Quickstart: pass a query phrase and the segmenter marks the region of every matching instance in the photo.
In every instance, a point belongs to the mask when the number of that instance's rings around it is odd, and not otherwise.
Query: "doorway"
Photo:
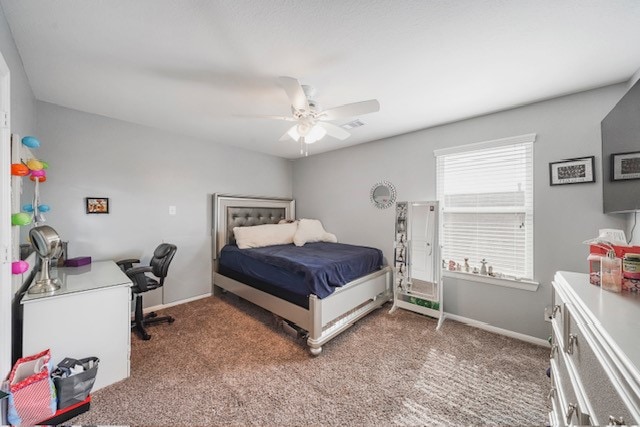
[[[13,290],[11,272],[12,235],[11,222],[11,183],[10,166],[11,162],[10,145],[10,71],[0,51],[0,377],[9,372],[11,365],[11,306]]]

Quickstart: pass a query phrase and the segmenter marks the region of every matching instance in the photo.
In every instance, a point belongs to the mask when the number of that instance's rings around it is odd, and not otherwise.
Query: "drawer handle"
[[[550,359],[553,359],[554,357],[554,353],[557,352],[558,346],[557,344],[553,344],[551,347],[550,355]]]
[[[609,417],[609,421],[608,425],[614,425],[612,426],[619,425],[625,425],[625,422],[623,417],[616,418],[616,417],[610,415]]]
[[[566,424],[571,424],[571,419],[576,412],[577,408],[577,405],[572,403],[569,403],[566,415]]]
[[[556,388],[552,387],[549,392],[546,398],[550,400],[554,398],[556,390]],[[612,418],[611,416],[610,419]]]
[[[561,310],[561,306],[560,305],[556,305],[553,307],[552,314],[552,318],[555,318],[557,313]]]
[[[578,343],[577,342],[577,338],[578,338],[576,334],[569,334],[568,343],[568,347],[567,351],[569,354],[573,354],[574,348],[574,344]]]

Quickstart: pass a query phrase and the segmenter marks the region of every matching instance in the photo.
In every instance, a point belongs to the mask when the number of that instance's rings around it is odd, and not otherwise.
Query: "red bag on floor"
[[[50,376],[52,366],[50,350],[46,350],[38,354],[18,359],[14,365],[9,376],[9,401],[7,419],[13,425],[34,425],[51,417],[56,412],[56,395],[54,386]]]

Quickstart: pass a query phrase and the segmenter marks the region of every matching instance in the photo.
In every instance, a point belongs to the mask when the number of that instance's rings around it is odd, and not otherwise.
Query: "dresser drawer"
[[[549,413],[549,425],[554,427],[564,425],[562,414],[562,409],[560,405],[560,394],[557,389],[555,375],[551,367],[551,388],[549,392],[548,397],[550,400],[551,411]]]
[[[565,354],[569,368],[574,370],[580,393],[586,397],[587,402],[585,410],[589,415],[591,424],[596,425],[605,425],[609,423],[610,417],[621,418],[627,423],[633,424],[637,422],[631,417],[631,412],[625,403],[624,391],[619,388],[615,373],[607,364],[607,357],[602,353],[594,336],[586,322],[582,322],[575,309],[571,304],[566,304],[567,340],[565,346]]]
[[[557,330],[559,334],[556,338],[560,346],[564,348],[566,331],[565,326],[565,314],[566,310],[565,307],[566,301],[563,297],[561,293],[556,288],[556,286],[552,286],[552,295],[551,320]]]
[[[555,393],[559,397],[551,404],[556,406],[555,412],[559,425],[588,425],[590,421],[586,407],[584,396],[578,391],[567,364],[566,355],[556,344],[552,344],[551,355],[550,360],[552,381]]]

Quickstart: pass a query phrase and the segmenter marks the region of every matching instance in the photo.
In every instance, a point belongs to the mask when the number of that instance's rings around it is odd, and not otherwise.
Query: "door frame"
[[[12,253],[11,199],[11,183],[10,166],[11,162],[10,95],[10,71],[0,51],[0,380],[4,378],[5,373],[8,374],[11,367],[11,352],[12,346],[11,333],[13,288],[11,271]]]

